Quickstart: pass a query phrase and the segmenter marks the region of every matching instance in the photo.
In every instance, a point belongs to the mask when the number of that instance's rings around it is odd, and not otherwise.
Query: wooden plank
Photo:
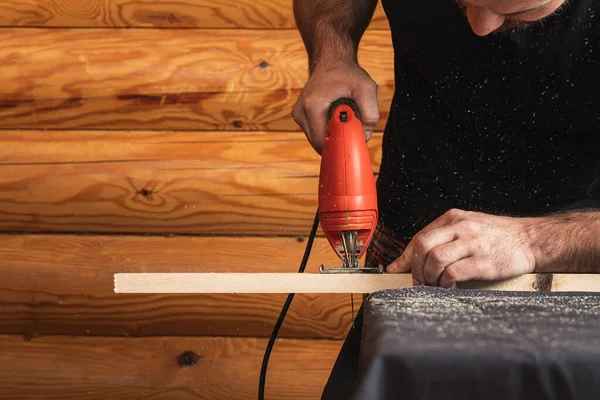
[[[552,274],[552,282],[551,291],[571,292],[569,291],[597,292],[600,287],[600,274]]]
[[[600,274],[590,273],[543,273],[541,274],[529,274],[515,278],[509,279],[499,282],[470,282],[462,283],[461,287],[469,289],[500,290],[531,291],[564,292],[574,291],[581,292],[600,292]]]
[[[50,400],[78,399],[82,400],[169,399],[187,400],[256,399],[260,369],[266,340],[250,338],[142,338],[42,337],[29,342],[14,336],[0,336],[0,398]],[[266,399],[314,399],[319,398],[342,345],[342,341],[315,341],[282,339],[274,346],[269,365],[265,395]]]
[[[491,290],[518,291],[535,291],[536,289],[535,285],[537,274],[527,274],[525,275],[500,281],[468,282],[464,282],[458,285],[462,288],[469,289]]]
[[[210,130],[266,130],[301,131],[291,117],[291,111],[307,79],[307,57],[299,33],[295,30],[244,30],[84,29],[32,29],[0,28],[0,55],[3,84],[0,88],[0,128],[17,129],[149,129],[205,131]],[[381,120],[376,130],[382,131],[387,118],[394,87],[393,52],[389,33],[384,31],[369,31],[363,39],[359,57],[363,65],[380,85]]]
[[[317,194],[320,159],[302,133],[268,132],[201,132],[51,131],[0,131],[0,230],[60,232],[179,233],[240,235],[306,235],[310,230],[318,204]],[[381,158],[381,134],[375,134],[369,143],[374,172],[378,172]]]
[[[138,336],[165,335],[269,336],[287,296],[283,294],[242,294],[154,295],[134,294],[125,296],[114,293],[114,274],[122,272],[253,272],[297,272],[307,242],[289,238],[166,237],[49,235],[0,235],[0,333],[24,334],[28,336],[51,334]],[[301,294],[295,297],[280,333],[280,337],[321,338],[344,338],[352,322],[353,310],[350,295],[321,295]],[[315,272],[320,264],[340,265],[325,239],[317,238],[306,271]],[[360,301],[359,296],[354,296],[356,313]]]
[[[114,277],[114,293],[184,293],[188,294],[207,293],[311,293],[361,293],[366,294],[382,290],[413,287],[411,274],[347,274],[293,273],[220,273],[216,272],[202,273],[187,273],[117,273]],[[528,274],[519,277],[496,281],[459,283],[459,288],[486,290],[513,291],[535,291],[534,284],[537,274]],[[600,292],[600,276],[587,274],[558,274],[559,281],[552,287],[553,291],[583,291]]]
[[[202,0],[72,0],[66,2],[62,0],[0,0],[0,26],[41,27],[149,27],[176,28],[231,28],[254,29],[296,29],[292,7],[292,0],[272,0],[264,2],[258,2],[250,0],[222,0],[218,1]],[[383,8],[379,2],[369,29],[390,29]]]
[[[373,274],[367,273],[337,274],[306,273],[227,273],[210,272],[206,273],[115,273],[114,278],[114,293],[165,293],[170,294],[179,293],[213,293],[226,294],[249,293],[257,294],[262,293],[307,293],[311,294],[332,293],[357,293],[366,294],[381,290],[412,287],[412,276],[408,274]]]

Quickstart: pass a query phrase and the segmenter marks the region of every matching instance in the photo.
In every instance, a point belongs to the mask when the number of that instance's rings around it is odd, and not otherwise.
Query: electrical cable
[[[258,395],[258,400],[264,400],[264,393],[265,389],[267,368],[271,352],[279,331],[292,301],[295,293],[290,293],[283,307],[279,317],[274,327],[268,343],[266,347],[261,369],[259,382]],[[319,223],[318,214],[318,210],[317,210],[307,244],[303,258],[300,265],[298,273],[303,273],[306,267]]]

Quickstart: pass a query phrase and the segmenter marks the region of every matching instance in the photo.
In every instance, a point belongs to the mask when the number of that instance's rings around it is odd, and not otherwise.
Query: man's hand
[[[293,5],[295,20],[307,51],[308,58],[309,80],[292,110],[292,117],[305,133],[311,145],[321,155],[323,146],[327,112],[331,104],[342,97],[352,99],[359,107],[367,141],[379,119],[377,96],[377,87],[366,71],[358,65],[358,49],[361,39],[373,16],[378,0],[294,0]]]
[[[499,280],[534,272],[537,263],[531,246],[528,226],[532,220],[489,215],[453,209],[446,213],[416,234],[400,257],[387,267],[389,273],[403,273],[412,272],[414,285],[423,285],[440,286],[450,288],[456,287],[456,283],[472,280]]]
[[[351,98],[356,102],[360,110],[366,140],[369,140],[376,125],[379,120],[379,113],[377,97],[377,86],[366,71],[357,64],[350,61],[350,63],[341,63],[331,66],[320,66],[316,67],[292,110],[292,117],[305,133],[313,148],[320,154],[323,146],[327,112],[331,104],[339,98]]]

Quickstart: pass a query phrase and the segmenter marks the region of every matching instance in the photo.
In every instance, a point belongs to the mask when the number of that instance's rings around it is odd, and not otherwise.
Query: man
[[[369,266],[383,265],[391,273],[411,271],[415,284],[453,287],[460,281],[504,279],[534,272],[600,272],[600,50],[600,0],[382,0],[390,24],[395,57],[395,92],[383,138],[382,163],[378,180],[380,223],[366,259]],[[322,147],[326,110],[339,97],[352,97],[360,107],[367,140],[378,122],[377,85],[357,62],[357,48],[376,7],[377,0],[295,0],[295,16],[309,56],[310,77],[291,114],[318,153]]]

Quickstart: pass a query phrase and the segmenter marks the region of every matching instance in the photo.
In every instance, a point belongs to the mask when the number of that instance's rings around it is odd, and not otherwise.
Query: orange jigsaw
[[[342,261],[340,268],[321,268],[321,273],[384,272],[379,268],[366,268],[360,266],[360,260],[369,246],[376,228],[378,219],[378,211],[376,185],[361,119],[360,111],[355,102],[350,99],[342,98],[332,104],[328,113],[320,169],[318,197],[319,201],[318,217],[322,229],[331,246]]]

